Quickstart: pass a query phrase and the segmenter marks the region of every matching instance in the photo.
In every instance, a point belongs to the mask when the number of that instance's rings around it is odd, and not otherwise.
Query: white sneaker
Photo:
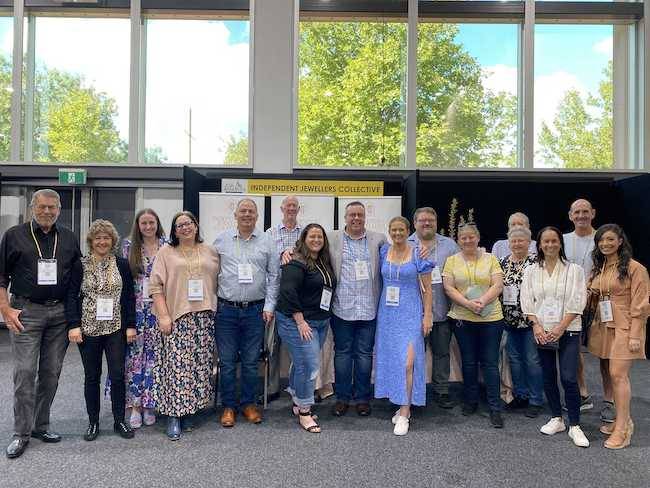
[[[394,434],[400,436],[408,434],[409,426],[410,422],[408,418],[403,416],[398,415],[398,417],[395,423]]]
[[[142,425],[142,417],[140,412],[136,409],[134,408],[130,408],[131,412],[129,418],[129,424],[132,429],[137,429],[141,427]]]
[[[398,409],[395,413],[391,420],[394,425],[397,423],[398,419],[400,416],[400,409]],[[409,416],[407,419],[411,420],[410,419],[410,414]]]
[[[586,448],[590,445],[589,441],[581,429],[579,425],[570,426],[568,434],[571,439],[576,446]]]
[[[553,435],[560,432],[565,431],[566,427],[562,418],[563,417],[553,417],[545,424],[540,428],[540,432],[547,435]]]

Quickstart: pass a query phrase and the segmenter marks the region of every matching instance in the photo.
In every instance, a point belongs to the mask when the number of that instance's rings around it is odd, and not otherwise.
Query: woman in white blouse
[[[533,324],[533,333],[539,348],[539,354],[542,365],[545,394],[552,412],[552,419],[539,429],[544,434],[553,435],[566,429],[562,416],[562,409],[558,384],[556,361],[559,357],[560,376],[565,395],[569,421],[569,436],[578,447],[589,447],[589,442],[580,427],[580,396],[577,380],[578,357],[580,351],[581,315],[586,303],[586,290],[584,273],[581,267],[568,261],[564,252],[562,234],[556,227],[546,227],[538,233],[537,256],[537,264],[526,268],[521,287],[521,301],[522,311]]]

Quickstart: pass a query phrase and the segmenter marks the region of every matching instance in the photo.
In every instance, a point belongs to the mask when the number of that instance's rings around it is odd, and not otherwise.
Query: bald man
[[[565,251],[567,257],[571,262],[580,265],[583,269],[588,283],[593,266],[591,254],[595,246],[594,237],[595,231],[592,224],[597,212],[587,199],[578,199],[571,204],[568,214],[570,220],[574,226],[574,231],[563,235]],[[600,359],[600,365],[604,396],[604,404],[601,410],[601,421],[610,423],[615,421],[615,410],[613,402],[613,391],[608,372],[608,361]],[[581,353],[579,357],[578,372],[578,381],[580,389],[582,411],[593,408],[593,402],[587,388],[584,376],[584,361]]]
[[[266,232],[271,238],[275,244],[278,256],[281,256],[284,251],[293,249],[300,235],[302,228],[297,220],[300,209],[300,204],[298,198],[293,195],[289,195],[283,198],[280,207],[282,214],[282,221],[278,224],[269,228]],[[277,328],[274,328],[274,335],[269,369],[268,402],[276,400],[280,394],[280,350],[281,342],[277,332]]]

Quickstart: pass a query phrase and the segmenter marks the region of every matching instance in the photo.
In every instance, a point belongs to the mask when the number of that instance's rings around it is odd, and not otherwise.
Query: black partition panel
[[[570,177],[565,175],[553,174],[539,176],[521,175],[468,175],[460,173],[446,176],[420,175],[417,190],[418,206],[432,206],[439,213],[439,228],[448,229],[450,206],[453,198],[457,198],[459,205],[459,214],[467,215],[469,209],[474,209],[474,216],[481,233],[481,243],[489,249],[496,240],[506,238],[508,216],[517,211],[524,212],[530,219],[534,239],[538,230],[547,225],[553,225],[568,233],[573,227],[568,218],[568,210],[571,203],[579,198],[585,198],[592,202],[597,211],[595,226],[603,223],[621,221],[624,212],[620,191],[614,186],[614,178],[610,176],[588,178],[580,176]]]
[[[635,258],[648,267],[650,264],[650,175],[645,174],[617,180],[614,186],[619,190],[624,206],[624,210],[616,222],[621,224],[631,242],[633,249]]]

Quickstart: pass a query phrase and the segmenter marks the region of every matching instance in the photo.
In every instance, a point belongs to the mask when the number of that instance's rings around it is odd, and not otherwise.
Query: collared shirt
[[[447,258],[459,252],[460,250],[457,244],[451,238],[436,234],[435,237],[435,246],[431,249],[427,259],[433,263],[442,272]],[[446,321],[450,305],[442,283],[432,284],[433,300],[433,322],[439,322]],[[421,244],[415,232],[407,240],[413,247],[417,247]]]
[[[595,247],[594,234],[590,234],[586,236],[578,236],[574,231],[563,235],[565,253],[569,261],[582,267],[587,282],[590,276],[593,266],[592,258],[591,254]]]
[[[219,234],[213,243],[220,258],[221,269],[218,281],[218,297],[229,301],[242,302],[265,300],[264,311],[273,312],[276,305],[279,288],[279,280],[280,258],[273,241],[270,236],[255,229],[248,239],[241,239],[236,229],[230,229]],[[239,283],[238,264],[252,264],[253,283]]]
[[[367,238],[365,233],[359,238],[353,239],[344,230],[341,265],[340,280],[335,292],[332,310],[336,316],[346,321],[373,320],[376,316],[376,305],[373,295],[373,278],[370,265],[370,257]],[[356,281],[355,261],[367,261],[369,279]]]
[[[500,261],[512,253],[510,247],[508,239],[500,240],[495,242],[492,248],[491,253],[496,256],[499,261]],[[535,240],[531,240],[529,245],[528,252],[530,254],[537,254],[537,244]]]
[[[65,298],[71,270],[74,264],[81,256],[77,238],[73,232],[62,226],[54,224],[49,233],[44,233],[36,223],[30,221],[10,228],[4,235],[0,244],[0,287],[7,288],[11,285],[11,291],[14,295],[28,298],[33,301],[41,303],[50,300],[61,300]],[[39,285],[37,280],[39,253],[32,234],[32,228],[37,242],[40,247],[43,259],[52,259],[54,251],[54,244],[56,239],[57,285]]]
[[[289,229],[282,223],[278,224],[278,225],[271,227],[265,232],[272,237],[275,244],[278,255],[281,255],[285,250],[294,248],[302,230],[302,227],[297,223],[293,229]]]

